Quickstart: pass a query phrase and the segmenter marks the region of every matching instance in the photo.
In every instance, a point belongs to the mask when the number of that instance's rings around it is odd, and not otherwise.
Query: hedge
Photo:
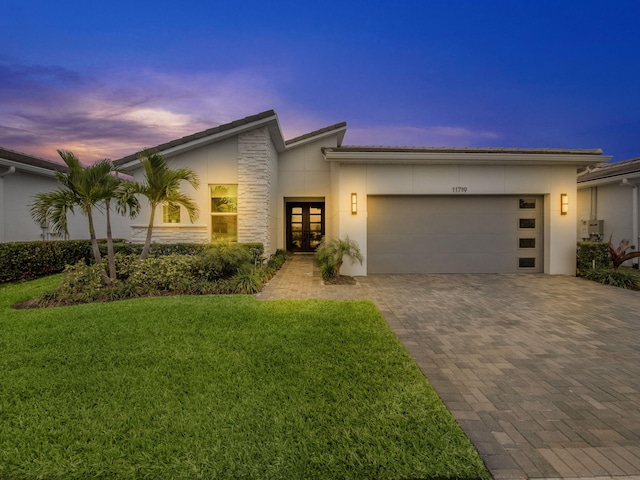
[[[60,241],[14,242],[0,244],[0,283],[32,279],[56,273],[62,272],[67,264],[74,264],[83,259],[88,262],[92,257],[91,245],[89,240],[64,240]]]
[[[54,241],[43,241],[0,243],[0,283],[33,279],[62,272],[66,265],[75,265],[78,261],[83,260],[87,263],[93,263],[93,255],[90,240],[58,240]],[[209,248],[211,244],[178,243],[180,244],[152,244],[150,250],[150,256],[162,256],[174,254],[187,255],[195,255]],[[131,254],[141,254],[142,245],[129,243],[121,239],[114,239],[114,253]],[[260,243],[244,243],[243,246],[249,250],[255,263],[261,262],[264,254],[264,246]],[[100,238],[99,245],[102,256],[106,257],[107,253],[106,240]]]

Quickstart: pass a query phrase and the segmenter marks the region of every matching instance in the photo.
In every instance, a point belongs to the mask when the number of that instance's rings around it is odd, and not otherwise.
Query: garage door
[[[368,196],[368,224],[367,251],[368,273],[517,273],[542,271],[542,227],[543,197],[489,196]]]

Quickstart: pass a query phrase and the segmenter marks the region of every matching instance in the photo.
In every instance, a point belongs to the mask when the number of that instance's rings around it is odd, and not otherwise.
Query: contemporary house
[[[55,172],[67,172],[67,167],[63,163],[58,163],[0,147],[0,243],[5,242],[48,240],[56,239],[50,230],[48,225],[38,225],[31,219],[30,210],[35,194],[54,190],[60,186],[55,177]],[[68,225],[70,239],[89,239],[89,233],[87,221],[81,214],[70,215]],[[114,215],[112,219],[112,226],[114,237],[128,239],[130,229],[127,221],[122,217]],[[106,237],[106,227],[104,222],[97,221],[96,230],[99,237]],[[96,219],[101,219],[101,213],[96,211]]]
[[[579,172],[577,182],[578,192],[578,238],[584,240],[601,240],[606,242],[611,238],[615,246],[623,239],[629,239],[631,244],[638,246],[640,215],[639,211],[640,157],[624,161],[612,163],[603,163],[584,168]]]
[[[365,259],[363,266],[345,264],[343,271],[354,276],[370,273],[516,273],[535,272],[574,275],[577,214],[576,169],[607,161],[600,150],[466,148],[411,148],[342,146],[347,123],[340,123],[285,141],[276,112],[270,110],[154,147],[168,159],[172,168],[188,167],[198,172],[202,185],[197,191],[185,184],[184,191],[197,201],[202,214],[192,225],[184,211],[166,207],[157,213],[154,242],[260,241],[269,253],[283,247],[296,252],[313,252],[324,235],[342,238],[348,236],[358,242]],[[115,161],[122,170],[141,181],[144,176],[136,154]],[[143,242],[147,223],[140,219],[131,223],[131,241]],[[143,211],[139,219],[148,218]]]

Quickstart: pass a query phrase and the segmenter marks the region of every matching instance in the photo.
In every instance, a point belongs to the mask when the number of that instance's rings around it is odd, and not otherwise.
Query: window
[[[535,268],[535,264],[536,260],[535,258],[519,258],[519,268]]]
[[[211,207],[211,241],[224,241],[237,242],[237,215],[238,185],[210,185]]]
[[[522,229],[535,229],[536,227],[536,219],[534,218],[520,218],[519,221],[519,228]]]
[[[520,198],[519,201],[519,209],[536,209],[536,198]]]
[[[536,238],[520,238],[519,241],[519,247],[520,249],[531,248],[536,248]]]
[[[177,205],[171,206],[173,205],[163,205],[163,223],[180,223],[180,207]]]

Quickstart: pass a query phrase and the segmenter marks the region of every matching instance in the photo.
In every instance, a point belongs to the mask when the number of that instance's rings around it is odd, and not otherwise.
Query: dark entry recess
[[[324,202],[295,202],[286,204],[286,232],[287,250],[294,252],[313,252],[319,245],[325,233],[324,208]]]

